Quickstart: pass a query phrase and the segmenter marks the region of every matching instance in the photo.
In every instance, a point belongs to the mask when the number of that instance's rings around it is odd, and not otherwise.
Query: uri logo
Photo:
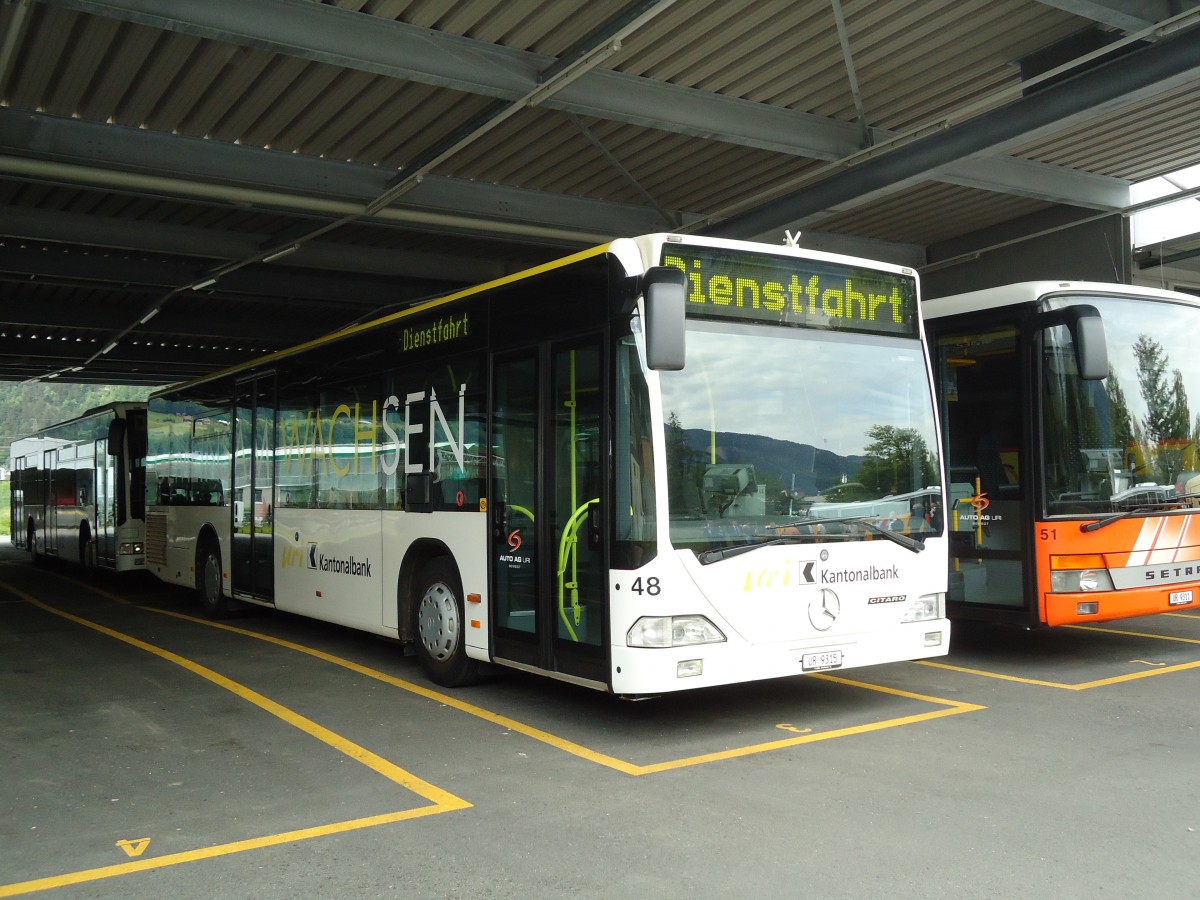
[[[966,500],[975,509],[977,514],[981,515],[986,510],[990,503],[987,497],[986,492],[980,491],[980,493]]]
[[[512,530],[507,538],[509,552],[500,554],[498,559],[499,563],[506,563],[508,568],[514,568],[532,563],[531,557],[519,552],[523,542],[520,528]]]

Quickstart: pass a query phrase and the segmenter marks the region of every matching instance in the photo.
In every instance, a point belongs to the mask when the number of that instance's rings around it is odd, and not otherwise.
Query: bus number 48
[[[655,577],[648,577],[644,579],[641,577],[637,577],[631,586],[631,591],[640,595],[644,594],[652,596],[658,596],[661,592],[659,578]]]

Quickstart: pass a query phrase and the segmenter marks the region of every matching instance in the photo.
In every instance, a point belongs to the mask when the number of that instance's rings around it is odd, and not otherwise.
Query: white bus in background
[[[120,572],[144,569],[146,403],[112,403],[13,442],[10,448],[11,471],[10,516],[12,544],[36,557],[54,557]]]
[[[219,616],[241,603],[271,606],[410,642],[431,679],[446,686],[470,683],[486,663],[528,670],[629,697],[945,654],[950,633],[944,607],[948,563],[943,529],[895,497],[942,497],[936,422],[914,272],[898,266],[780,246],[661,234],[618,240],[154,394],[149,403],[148,483],[179,486],[187,502],[163,502],[174,494],[150,490],[148,568],[164,580],[196,588],[208,612]],[[883,515],[863,507],[840,515],[811,515],[802,501],[840,478],[863,485],[864,500],[890,498]],[[261,497],[266,516],[234,511],[248,497]]]

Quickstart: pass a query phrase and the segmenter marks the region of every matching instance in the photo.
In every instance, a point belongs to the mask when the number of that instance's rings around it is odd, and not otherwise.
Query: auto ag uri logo
[[[515,553],[522,546],[522,540],[520,532],[520,529],[515,529],[508,535],[507,542],[510,549]]]
[[[990,503],[985,492],[981,491],[977,495],[967,498],[967,502],[974,508],[977,514],[981,515]]]
[[[834,625],[840,614],[840,600],[832,590],[822,589],[819,594],[810,601],[808,608],[808,616],[813,627],[818,631],[827,631]]]

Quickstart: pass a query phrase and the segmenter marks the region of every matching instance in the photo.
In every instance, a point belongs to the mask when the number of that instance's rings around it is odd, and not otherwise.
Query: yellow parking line
[[[947,708],[933,711],[805,735],[798,737],[763,743],[676,760],[636,767],[638,775],[654,773],[776,750],[799,745],[877,731],[964,713],[986,709],[980,705],[946,701],[934,698],[926,698],[929,702],[946,704]],[[840,680],[845,684],[872,690],[879,689],[877,685],[847,680]]]
[[[648,765],[638,765],[589,748],[504,715],[498,714],[448,694],[438,692],[346,659],[309,647],[269,635],[168,610],[144,607],[151,611],[257,639],[323,660],[485,720],[596,764],[633,776],[639,776],[803,744],[978,710],[986,707],[915,694],[829,675],[815,674],[811,677],[940,705],[947,708],[936,711],[775,741]]]
[[[6,590],[36,607],[121,641],[181,667],[237,695],[430,802],[430,806],[338,822],[163,856],[146,858],[120,864],[0,886],[0,898],[202,859],[432,815],[472,807],[470,803],[415,776],[380,756],[274,701],[210,669],[184,657],[86,619],[55,608],[14,587],[6,585]]]
[[[1200,660],[1191,662],[1159,668],[1101,679],[1072,686],[1071,690],[1084,690],[1096,687],[1105,686],[1155,676],[1200,668]]]
[[[1071,689],[1071,685],[1061,683],[1010,675],[927,660],[916,660],[914,664],[989,678],[1039,686],[1067,689]]]
[[[1073,691],[1079,691],[1183,671],[1200,668],[1200,660],[1148,670],[1124,674],[1075,684],[1028,678],[927,660],[913,661],[918,665],[942,669],[998,680]],[[1129,636],[1158,637],[1154,635],[1137,635],[1131,632],[1110,632]],[[1111,630],[1079,626],[1072,626],[1098,631],[1109,631]],[[1192,643],[1200,643],[1200,641],[1185,641]]]
[[[0,886],[0,898],[4,898],[113,877],[252,850],[413,819],[451,811],[441,804],[424,807],[328,824],[161,856],[141,858],[134,861],[15,883]],[[458,808],[470,807],[469,803],[460,800]]]
[[[1070,625],[1064,626],[1075,630],[1112,634],[1169,641],[1181,643],[1200,644],[1200,639],[1196,639],[1148,633],[1135,632],[1096,626]]]
[[[592,763],[632,776],[644,775],[878,730],[985,709],[984,706],[922,695],[827,674],[813,674],[809,677],[941,706],[939,710],[779,740],[647,765],[639,765],[604,753],[462,700],[455,696],[439,692],[323,651],[270,635],[170,610],[142,605],[142,609],[256,639],[317,658],[492,723]],[[78,584],[110,599],[120,599],[108,592],[90,585]]]

